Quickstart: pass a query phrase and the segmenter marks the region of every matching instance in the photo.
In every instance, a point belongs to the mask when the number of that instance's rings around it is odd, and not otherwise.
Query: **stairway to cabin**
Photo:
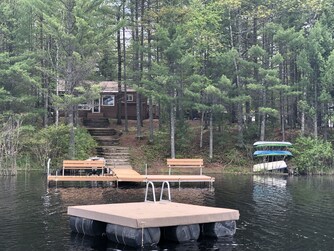
[[[121,135],[121,133],[118,133],[115,129],[111,128],[87,128],[88,131],[91,135],[97,142],[99,146],[109,146],[118,145],[119,143],[119,138]]]
[[[83,124],[91,135],[96,141],[98,143],[98,147],[96,147],[96,157],[103,157],[106,161],[106,165],[112,168],[131,168],[129,157],[129,147],[119,147],[119,140],[122,135],[122,132],[112,128],[110,128],[109,120],[98,114],[92,114],[83,120]]]
[[[131,169],[129,149],[128,147],[112,146],[108,146],[110,147],[100,147],[103,148],[103,157],[105,158],[106,162],[106,166],[108,166],[111,168],[116,168]]]
[[[95,118],[84,118],[83,120],[83,124],[85,127],[92,128],[105,128],[109,127],[109,120],[106,118],[101,117],[97,117]]]

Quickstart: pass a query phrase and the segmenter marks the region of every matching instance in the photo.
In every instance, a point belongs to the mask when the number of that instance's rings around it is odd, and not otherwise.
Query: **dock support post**
[[[51,158],[49,158],[47,162],[47,176],[51,175],[50,174],[50,164]]]
[[[213,185],[213,181],[214,183],[213,179],[212,177],[209,183],[209,190],[212,191],[214,190]]]

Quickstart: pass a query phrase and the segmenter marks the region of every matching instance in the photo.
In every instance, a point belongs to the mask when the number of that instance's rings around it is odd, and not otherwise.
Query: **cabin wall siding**
[[[118,86],[117,82],[105,81],[100,83],[101,88],[102,86],[103,91],[101,91],[99,99],[100,101],[100,112],[93,112],[92,109],[86,110],[78,109],[78,116],[80,119],[89,118],[91,119],[103,117],[113,119],[117,119],[118,103],[119,99],[121,102],[121,118],[124,119],[125,117],[125,100],[124,89],[120,94],[117,90]],[[127,102],[127,113],[128,119],[133,120],[137,120],[136,102],[137,96],[137,92],[132,89],[128,89],[127,94],[132,95],[132,99]],[[142,119],[149,119],[149,113],[148,100],[145,96],[141,95],[141,99]],[[108,96],[110,95],[114,96],[114,105],[103,105],[102,102],[104,96]],[[159,118],[157,107],[153,106],[154,111],[153,114],[154,118]],[[65,112],[61,110],[59,116],[65,117]],[[61,90],[60,95],[64,94],[65,90]],[[82,106],[79,108],[83,108],[86,106]],[[108,99],[103,100],[107,102]]]

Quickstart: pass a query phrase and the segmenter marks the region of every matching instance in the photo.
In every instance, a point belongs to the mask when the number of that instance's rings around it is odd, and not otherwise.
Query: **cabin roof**
[[[117,93],[118,91],[118,82],[116,81],[103,81],[99,82],[89,81],[85,81],[80,85],[88,85],[99,84],[101,88],[101,93]],[[64,92],[65,90],[65,81],[61,80],[59,82],[58,89],[60,92]],[[127,91],[130,92],[136,92],[136,90],[128,86],[127,87]],[[124,87],[123,83],[121,87],[122,91],[123,93],[124,91]]]
[[[114,81],[101,81],[103,82],[99,82],[99,84],[101,87],[101,91],[104,92],[118,92],[118,82]],[[135,92],[135,89],[131,88],[130,89],[127,85],[127,91],[131,92]],[[121,88],[124,93],[124,85],[122,85]]]

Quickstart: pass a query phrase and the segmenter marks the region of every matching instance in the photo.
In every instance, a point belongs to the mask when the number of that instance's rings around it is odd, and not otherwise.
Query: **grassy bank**
[[[241,148],[235,147],[235,132],[227,131],[216,132],[214,136],[214,149],[213,158],[209,160],[209,132],[205,129],[203,136],[203,145],[201,149],[200,144],[200,121],[195,120],[193,121],[187,121],[187,140],[182,139],[182,144],[177,146],[176,154],[178,158],[203,158],[205,165],[204,173],[219,173],[223,172],[240,173],[250,173],[253,165],[252,154],[252,143]],[[155,134],[153,144],[149,143],[149,121],[144,121],[143,127],[141,128],[143,137],[137,140],[135,122],[129,121],[129,133],[123,132],[120,142],[120,146],[126,146],[130,148],[131,161],[134,168],[139,171],[144,171],[146,163],[147,164],[149,173],[162,173],[167,171],[166,164],[166,159],[170,157],[169,133],[164,130],[158,130],[158,121],[154,121],[154,130]],[[123,131],[123,125],[117,125],[113,120],[111,126]],[[176,141],[179,139],[176,136]]]
[[[244,133],[245,138],[243,146],[237,145],[237,131],[234,125],[227,125],[220,129],[215,127],[214,134],[214,139],[213,158],[209,160],[209,130],[204,130],[202,147],[200,147],[200,121],[196,120],[192,121],[186,121],[186,125],[182,127],[176,134],[176,158],[203,158],[205,165],[204,172],[208,174],[213,173],[238,173],[247,174],[252,173],[252,167],[257,161],[253,159],[252,155],[254,150],[253,143],[259,139],[255,135],[251,129]],[[143,137],[137,140],[135,122],[129,121],[129,133],[123,133],[120,142],[121,145],[130,147],[131,159],[133,167],[139,171],[144,172],[147,163],[149,173],[162,173],[167,171],[166,164],[166,159],[170,157],[170,145],[169,134],[166,129],[158,130],[158,121],[154,121],[154,140],[153,144],[149,143],[149,122],[145,121],[141,129]],[[315,139],[311,137],[300,136],[300,131],[296,130],[286,130],[286,141],[291,141],[294,146],[291,150],[295,158],[288,160],[289,172],[294,174],[311,175],[319,175],[327,174],[332,175],[334,172],[334,154],[333,147],[329,140],[324,140],[320,138]],[[273,130],[266,136],[268,140],[277,141],[281,141],[282,137],[279,129]],[[112,121],[112,126],[122,130],[124,125],[117,125]]]

